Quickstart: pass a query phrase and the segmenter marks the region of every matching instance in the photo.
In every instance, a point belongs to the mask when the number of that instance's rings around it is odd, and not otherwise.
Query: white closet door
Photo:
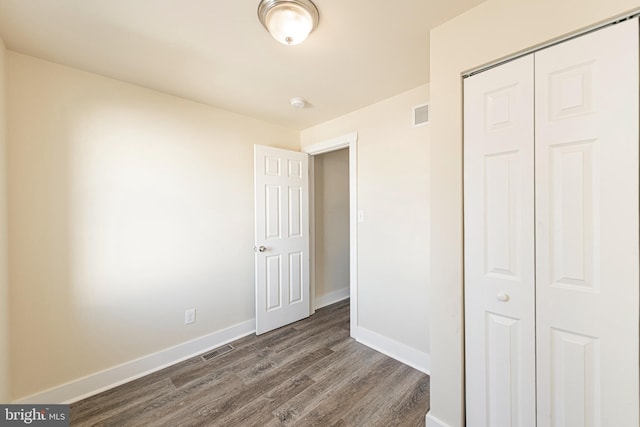
[[[536,250],[538,422],[540,426],[638,426],[639,384],[639,323],[638,262],[639,258],[638,129],[638,21],[634,20],[598,31],[536,53]]]
[[[467,426],[535,426],[534,234],[533,117],[533,56],[530,55],[465,80],[464,170],[465,236],[465,307]]]

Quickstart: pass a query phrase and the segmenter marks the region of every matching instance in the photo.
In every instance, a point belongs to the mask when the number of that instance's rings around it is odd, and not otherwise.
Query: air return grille
[[[429,104],[421,104],[413,107],[412,112],[412,118],[414,127],[420,126],[429,123]]]
[[[228,353],[234,350],[233,346],[227,344],[227,345],[222,346],[215,349],[202,355],[201,356],[204,361],[208,361],[212,359]]]

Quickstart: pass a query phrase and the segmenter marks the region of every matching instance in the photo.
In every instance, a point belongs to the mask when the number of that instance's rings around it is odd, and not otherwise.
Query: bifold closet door
[[[639,386],[639,274],[639,164],[638,105],[639,85],[638,22],[636,18],[535,53],[536,112],[536,234],[537,388],[538,422],[540,426],[638,426]]]
[[[535,375],[534,246],[534,149],[533,56],[529,55],[465,80],[464,170],[465,238],[465,330],[467,426],[535,426]]]

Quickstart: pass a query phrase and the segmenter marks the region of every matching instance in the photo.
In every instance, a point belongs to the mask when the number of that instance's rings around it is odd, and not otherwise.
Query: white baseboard
[[[320,297],[316,296],[315,304],[315,308],[318,309],[332,304],[341,301],[350,297],[350,290],[349,286],[345,287],[345,288],[335,291],[329,293],[321,296]]]
[[[429,375],[430,373],[430,355],[376,333],[360,326],[356,326],[355,330],[352,337],[361,343],[378,351],[403,363]]]
[[[14,401],[15,404],[52,404],[61,403],[68,404],[91,396],[162,369],[228,343],[255,332],[255,318],[222,330],[195,339],[122,364],[55,387]]]
[[[431,415],[430,411],[426,416],[426,427],[448,427],[450,426],[437,418]]]

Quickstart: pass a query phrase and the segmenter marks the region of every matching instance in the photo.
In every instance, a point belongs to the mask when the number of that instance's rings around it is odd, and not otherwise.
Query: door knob
[[[254,252],[261,252],[261,253],[266,251],[267,248],[266,247],[261,245],[262,246],[255,247],[254,245]]]
[[[509,301],[510,297],[509,296],[506,292],[502,291],[499,291],[496,297],[498,301],[505,302]]]

